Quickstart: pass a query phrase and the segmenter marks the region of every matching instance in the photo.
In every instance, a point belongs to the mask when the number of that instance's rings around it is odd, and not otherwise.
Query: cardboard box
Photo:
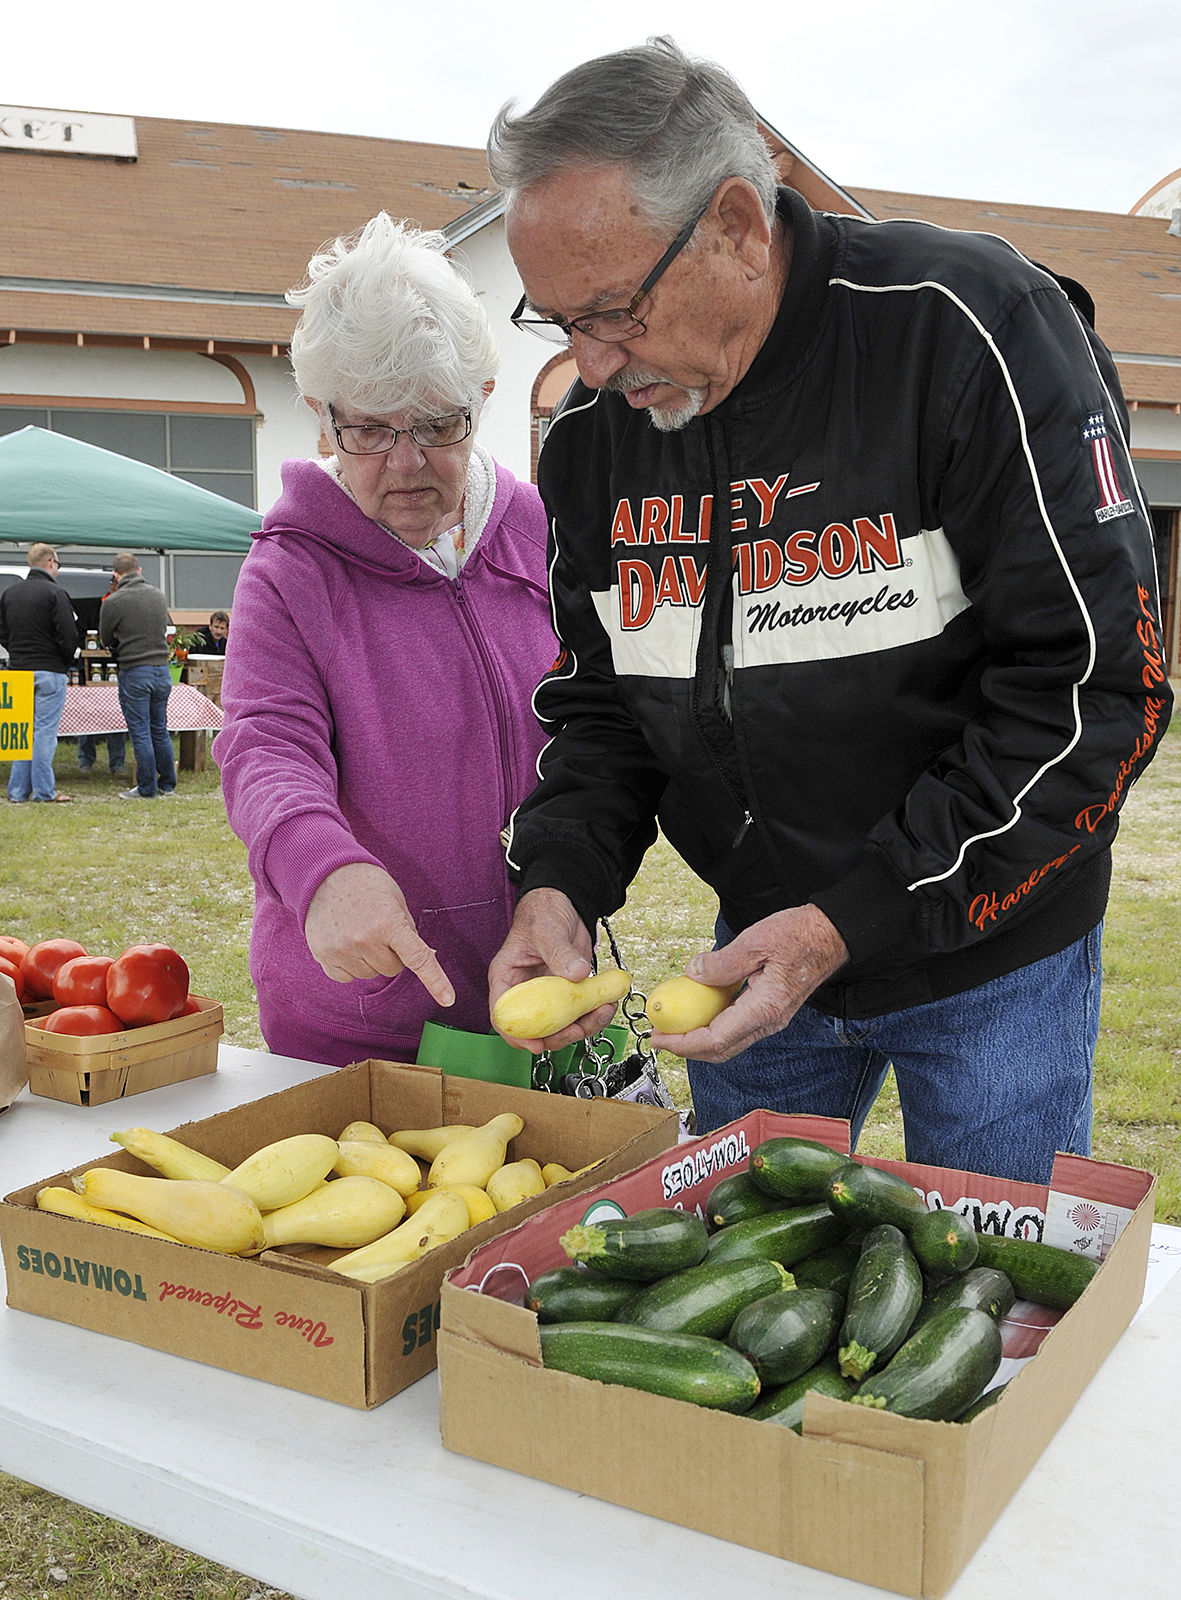
[[[601,1167],[535,1197],[502,1218],[492,1218],[377,1284],[363,1285],[331,1272],[329,1264],[341,1251],[314,1248],[270,1251],[246,1260],[128,1233],[35,1209],[36,1193],[49,1184],[69,1186],[72,1176],[100,1164],[146,1174],[149,1170],[122,1149],[14,1192],[0,1204],[0,1238],[7,1270],[9,1305],[363,1409],[380,1404],[434,1367],[440,1281],[472,1248],[561,1196],[579,1192],[606,1175],[617,1176],[677,1142],[676,1113],[603,1099],[581,1100],[442,1075],[437,1069],[370,1061],[320,1077],[213,1117],[166,1132],[231,1167],[265,1144],[289,1135],[314,1131],[335,1138],[352,1120],[372,1121],[386,1131],[461,1122],[480,1125],[502,1111],[516,1111],[526,1126],[509,1147],[511,1156],[557,1161],[572,1169],[601,1160]],[[112,1129],[130,1124],[125,1113]]]
[[[765,1138],[790,1132],[848,1150],[848,1124],[760,1111],[551,1210],[480,1248],[443,1283],[439,1356],[442,1436],[447,1448],[809,1566],[912,1596],[943,1596],[1135,1313],[1143,1293],[1156,1181],[1149,1174],[1071,1156],[1057,1157],[1052,1188],[882,1160],[867,1163],[906,1176],[929,1200],[959,1210],[981,1230],[1036,1236],[1103,1257],[1103,1266],[1069,1314],[1018,1305],[1004,1332],[1007,1356],[1029,1356],[1000,1400],[968,1425],[912,1420],[816,1395],[807,1398],[802,1437],[788,1429],[542,1368],[536,1318],[521,1305],[521,1288],[541,1270],[566,1262],[558,1238],[573,1223],[658,1205],[700,1208],[718,1179],[745,1167],[751,1151]]]
[[[197,1013],[112,1034],[82,1036],[48,1033],[31,1021],[25,1021],[26,1053],[31,1093],[77,1105],[96,1105],[216,1071],[219,1039],[224,1031],[223,1012],[219,1002],[193,995],[199,1009]],[[50,1003],[42,1015],[58,1008]]]
[[[182,676],[184,681],[198,688],[216,705],[220,707],[220,696],[224,667],[224,656],[202,656],[190,652],[187,656]]]

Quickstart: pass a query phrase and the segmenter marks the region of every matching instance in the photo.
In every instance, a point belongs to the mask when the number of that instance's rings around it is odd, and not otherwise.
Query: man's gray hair
[[[736,81],[716,63],[687,56],[670,37],[651,37],[645,45],[602,56],[572,69],[549,87],[531,110],[513,117],[511,101],[497,113],[486,150],[491,174],[508,199],[565,169],[585,170],[618,165],[626,167],[633,194],[654,230],[673,232],[704,206],[723,179],[737,176],[751,181],[759,194],[769,221],[774,219],[777,173],[751,103]]]
[[[446,257],[447,241],[440,232],[423,232],[382,212],[355,232],[325,244],[311,259],[305,284],[286,293],[288,302],[303,309],[291,343],[292,366],[301,395],[323,407],[336,400],[369,414],[403,411],[431,416],[444,408],[480,410],[486,385],[498,371],[499,349],[482,306],[466,279]]]

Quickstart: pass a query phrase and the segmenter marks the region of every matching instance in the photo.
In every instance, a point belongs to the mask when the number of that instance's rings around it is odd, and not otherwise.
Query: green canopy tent
[[[0,438],[0,541],[26,545],[32,542],[164,551],[246,552],[251,546],[251,532],[261,525],[261,514],[161,470],[71,437],[31,425]]]

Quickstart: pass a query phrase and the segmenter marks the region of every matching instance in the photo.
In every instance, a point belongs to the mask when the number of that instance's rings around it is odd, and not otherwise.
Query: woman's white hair
[[[322,408],[336,400],[370,416],[397,411],[429,416],[448,408],[479,410],[499,363],[499,348],[484,311],[466,278],[446,257],[447,241],[440,232],[424,232],[381,212],[357,231],[320,247],[309,263],[306,283],[287,292],[287,302],[303,309],[291,342],[291,361],[300,395]]]

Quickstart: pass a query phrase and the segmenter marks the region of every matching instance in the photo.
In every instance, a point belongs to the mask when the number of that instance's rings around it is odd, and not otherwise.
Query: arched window
[[[542,368],[535,381],[531,397],[531,455],[530,472],[532,481],[536,481],[538,457],[555,407],[577,376],[576,361],[569,350],[562,350]]]

